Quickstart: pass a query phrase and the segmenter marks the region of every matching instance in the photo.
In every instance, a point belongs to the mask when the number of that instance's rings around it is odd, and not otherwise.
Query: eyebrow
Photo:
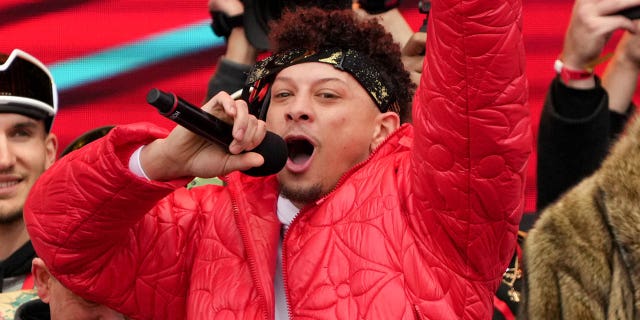
[[[348,83],[344,79],[336,77],[325,77],[327,78],[322,78],[314,80],[311,84],[325,83],[329,82],[336,81],[343,83]],[[292,78],[284,76],[277,76],[274,82],[281,81],[292,83],[298,83],[298,81],[297,81]]]
[[[38,131],[39,123],[38,121],[29,119],[31,120],[29,120],[21,121],[17,122],[12,125],[10,130],[23,130],[28,129],[36,131]],[[44,132],[44,125],[43,128],[43,132],[46,136],[46,132]]]
[[[38,122],[37,122],[33,120],[29,120],[25,121],[22,121],[14,124],[13,127],[14,128],[34,128],[38,126]]]

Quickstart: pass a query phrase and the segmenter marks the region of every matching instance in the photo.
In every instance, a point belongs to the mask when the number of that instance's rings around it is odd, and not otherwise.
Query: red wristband
[[[557,74],[559,74],[562,80],[566,83],[572,80],[582,80],[590,78],[593,74],[593,69],[586,69],[581,70],[571,69],[565,66],[561,60],[557,59],[554,64],[554,68]]]

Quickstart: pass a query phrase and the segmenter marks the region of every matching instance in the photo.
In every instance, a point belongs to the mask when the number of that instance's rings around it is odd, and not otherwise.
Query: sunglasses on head
[[[57,113],[58,99],[57,90],[50,73],[44,64],[34,57],[19,49],[14,49],[9,56],[5,56],[6,60],[0,65],[0,109],[6,111],[22,113],[35,117],[46,118],[52,117]]]

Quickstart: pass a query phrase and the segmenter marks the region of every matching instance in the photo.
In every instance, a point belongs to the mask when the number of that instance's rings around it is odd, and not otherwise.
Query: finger
[[[252,150],[255,146],[253,139],[258,126],[258,120],[252,116],[247,116],[247,125],[244,131],[242,140],[236,140],[237,147],[244,151]]]
[[[603,15],[613,15],[622,10],[630,8],[636,6],[640,6],[640,0],[621,0],[613,1],[609,0],[607,1],[601,1],[597,2],[598,12]]]
[[[243,141],[234,140],[230,147],[234,152],[234,154],[255,149],[259,145],[261,144],[264,139],[266,135],[266,124],[265,122],[254,117],[250,116],[249,124],[245,133]]]
[[[233,121],[233,129],[232,133],[233,137],[237,140],[242,141],[249,126],[250,117],[254,117],[248,113],[248,107],[245,101],[241,100],[234,100],[233,105],[233,109],[235,113]]]
[[[406,70],[410,72],[416,72],[420,73],[422,70],[424,60],[423,56],[405,56],[401,58]]]
[[[229,124],[233,124],[234,120],[233,119],[236,113],[235,101],[228,93],[224,92],[220,92],[210,99],[202,108],[204,110],[211,114],[217,118]]]
[[[263,156],[257,153],[253,152],[243,153],[229,156],[226,161],[224,170],[225,174],[234,171],[244,171],[255,167],[259,167],[264,164],[264,160]]]
[[[210,113],[215,117],[231,125],[232,127],[231,134],[233,139],[228,148],[229,152],[233,154],[239,153],[243,151],[241,142],[244,138],[248,123],[248,110],[245,102],[241,100],[234,100],[230,95],[225,92],[220,92],[207,102],[203,107],[204,110]]]
[[[635,39],[637,34],[640,29],[640,20],[632,20],[633,29],[627,29],[627,30],[630,34],[634,36],[633,38]]]
[[[248,139],[249,143],[248,147],[247,145],[247,150],[252,150],[262,143],[266,135],[267,130],[266,129],[266,122],[265,122],[261,120],[255,119],[256,123],[250,139]]]
[[[637,29],[637,25],[631,20],[621,15],[611,15],[601,19],[601,26],[607,34],[611,34],[618,29],[623,29],[628,31],[632,33],[635,33]]]
[[[424,55],[426,43],[426,36],[427,36],[425,32],[416,32],[410,38],[402,49],[402,54],[408,56],[419,56]]]

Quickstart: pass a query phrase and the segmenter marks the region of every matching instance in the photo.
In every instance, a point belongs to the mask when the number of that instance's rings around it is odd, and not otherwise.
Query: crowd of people
[[[527,96],[521,0],[468,2],[440,0],[429,3],[425,29],[413,32],[397,8],[399,1],[330,1],[322,4],[300,1],[267,18],[261,14],[273,11],[242,0],[209,0],[213,32],[225,38],[227,47],[209,83],[202,109],[232,125],[232,142],[224,147],[180,126],[168,131],[150,122],[102,127],[82,135],[56,158],[59,142],[51,130],[58,110],[57,88],[47,66],[19,48],[0,58],[0,319],[19,319],[636,319],[640,293],[636,265],[639,174],[635,160],[640,149],[640,123],[634,120],[634,95],[640,70],[640,39],[638,22],[616,13],[640,4],[640,0],[616,1],[576,0],[541,115],[536,142],[532,134]],[[258,178],[242,172],[262,165],[264,157],[252,151],[269,131],[282,137],[288,148],[288,160],[279,173]],[[525,173],[532,147],[537,146],[537,220],[531,229],[519,229],[524,206]],[[619,29],[625,31],[609,60],[602,59],[605,45]],[[602,76],[593,71],[600,63],[607,63]]]

